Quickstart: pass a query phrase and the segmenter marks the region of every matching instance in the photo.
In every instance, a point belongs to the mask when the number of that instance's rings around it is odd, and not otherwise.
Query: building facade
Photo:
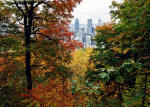
[[[95,26],[94,24],[93,26],[92,19],[88,19],[87,22],[87,23],[84,27],[83,24],[79,24],[79,19],[76,19],[74,25],[74,27],[72,31],[74,32],[74,34],[72,38],[73,39],[78,41],[82,43],[83,47],[83,48],[90,47],[96,47],[95,42],[93,40],[96,32],[95,31]],[[99,19],[98,18],[98,23],[96,25],[97,25],[101,24],[101,20]]]
[[[79,30],[79,20],[77,18],[75,21],[75,32],[78,32]]]

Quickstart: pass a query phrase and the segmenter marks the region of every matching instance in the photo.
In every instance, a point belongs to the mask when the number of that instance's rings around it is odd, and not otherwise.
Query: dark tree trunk
[[[31,54],[29,48],[27,48],[26,51],[26,71],[27,85],[27,89],[30,90],[32,89],[32,85],[31,72],[31,64],[30,66]],[[27,44],[29,41],[31,40],[27,40]],[[25,45],[28,46],[30,45]]]
[[[29,29],[27,23],[27,16],[24,16],[24,28],[25,40],[26,54],[26,61],[25,59],[26,65],[26,71],[27,85],[27,89],[30,90],[32,89],[32,85],[31,72],[31,67],[30,62],[31,58],[30,45],[30,38]]]
[[[123,100],[121,90],[121,85],[122,84],[118,83],[118,88],[119,94],[119,98],[121,106],[122,107]]]
[[[144,107],[146,95],[147,83],[147,74],[145,74],[144,83],[144,95],[142,101],[142,106],[140,107]]]
[[[144,93],[142,101],[142,103],[141,107],[144,107],[146,98],[146,95],[147,93],[146,94],[147,88],[148,75],[149,77],[148,73],[145,73],[144,82]],[[147,48],[146,57],[149,57],[150,55],[150,36],[149,34],[147,39],[148,39],[147,43],[148,41],[146,48]],[[148,70],[150,67],[149,62],[150,62],[148,58],[147,60],[146,67]],[[145,56],[144,53],[143,56]],[[144,40],[143,42],[145,42]],[[149,32],[150,32],[150,31],[149,30]]]
[[[31,52],[30,48],[31,38],[31,32],[33,17],[33,3],[32,1],[31,7],[29,11],[26,11],[26,14],[24,16],[24,30],[25,40],[26,54],[26,72],[27,84],[27,88],[28,90],[32,90],[32,84],[31,69]]]

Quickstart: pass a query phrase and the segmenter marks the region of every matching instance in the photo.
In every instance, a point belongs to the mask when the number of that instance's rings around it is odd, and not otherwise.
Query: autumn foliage
[[[150,0],[126,0],[122,3],[112,2],[111,8],[115,8],[110,13],[114,22],[106,23],[101,26],[97,26],[95,30],[96,34],[94,40],[96,44],[96,48],[90,48],[82,49],[81,43],[71,39],[73,33],[69,31],[69,25],[73,10],[81,0],[35,0],[26,1],[28,0],[20,1],[17,0],[11,1],[4,0],[0,2],[1,7],[0,11],[1,31],[4,31],[3,28],[7,28],[4,32],[0,34],[0,106],[5,107],[63,107],[149,107],[150,105],[150,52],[150,25],[149,21],[150,11]]]
[[[17,1],[0,1],[0,5],[2,6],[2,10],[0,10],[0,15],[3,16],[5,15],[7,17],[7,21],[4,19],[2,24],[7,25],[12,24],[11,28],[19,32],[6,32],[6,35],[13,35],[10,37],[6,36],[0,40],[2,45],[0,56],[1,55],[0,59],[7,59],[9,58],[11,63],[14,63],[14,68],[16,72],[13,69],[13,73],[10,76],[8,81],[1,83],[2,85],[0,89],[2,91],[1,95],[4,95],[1,100],[2,106],[22,106],[33,105],[35,104],[41,106],[40,103],[47,106],[52,104],[57,107],[66,106],[70,107],[71,102],[73,102],[73,98],[70,87],[69,76],[70,72],[68,67],[65,66],[70,62],[71,55],[69,54],[76,49],[81,47],[81,43],[70,39],[73,33],[69,31],[69,27],[70,20],[73,16],[72,15],[73,8],[82,1],[80,0],[66,0],[68,1],[53,0],[47,1],[41,0],[33,1],[35,0],[27,1]],[[16,96],[14,93],[10,93],[10,95],[6,95],[9,90],[3,91],[7,87],[11,90],[16,89]],[[3,80],[5,72],[3,68],[5,63],[2,62],[0,78],[1,76]],[[13,100],[9,101],[7,99],[8,96]],[[10,70],[8,67],[8,72],[12,72],[10,66]],[[27,85],[27,89],[24,93],[24,89]],[[4,54],[8,58],[4,58]],[[11,97],[17,96],[15,99]],[[46,98],[45,94],[48,94]],[[3,19],[1,16],[0,20]]]

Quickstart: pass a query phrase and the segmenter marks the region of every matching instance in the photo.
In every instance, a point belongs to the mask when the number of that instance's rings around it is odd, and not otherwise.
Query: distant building
[[[102,23],[101,19],[98,19],[98,23],[97,24],[93,24],[92,21],[92,19],[88,19],[87,22],[86,26],[85,24],[79,24],[79,20],[77,19],[76,18],[74,25],[75,26],[71,28],[71,32],[72,30],[74,32],[74,36],[73,34],[72,39],[76,40],[82,43],[82,44],[84,48],[89,47],[96,47],[95,42],[94,40],[93,40],[96,33],[95,31],[95,27],[99,25],[102,25]]]
[[[88,24],[87,22],[88,27],[92,27],[92,19],[88,19]]]
[[[79,20],[77,18],[75,21],[75,32],[78,32],[79,30]]]
[[[87,28],[87,33],[92,33],[92,19],[88,19]]]
[[[98,19],[98,26],[101,26],[102,24],[102,20],[100,19]]]
[[[82,28],[81,27],[81,32],[85,33],[84,32],[84,30],[86,29]]]
[[[86,36],[86,47],[90,47],[91,45],[91,43],[92,35],[88,34]]]

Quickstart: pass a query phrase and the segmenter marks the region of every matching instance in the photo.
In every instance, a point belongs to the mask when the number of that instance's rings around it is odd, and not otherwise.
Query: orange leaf
[[[128,48],[124,50],[123,53],[124,54],[125,54],[131,49],[129,48]]]

